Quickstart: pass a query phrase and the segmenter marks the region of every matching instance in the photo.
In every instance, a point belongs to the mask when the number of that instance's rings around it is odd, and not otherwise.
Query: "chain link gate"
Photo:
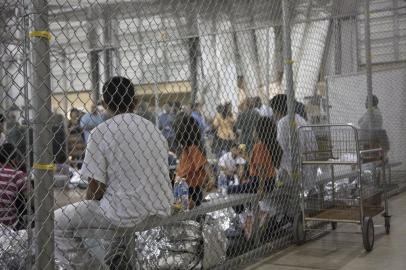
[[[301,183],[300,153],[309,152],[307,146],[323,148],[324,134],[314,133],[305,143],[298,141],[297,126],[309,124],[348,123],[371,125],[376,105],[373,94],[378,97],[387,136],[392,145],[405,145],[404,130],[405,79],[406,35],[404,27],[406,4],[399,0],[329,1],[302,0],[298,1],[235,0],[213,1],[160,0],[114,1],[41,0],[29,1],[7,0],[0,4],[0,98],[1,102],[0,197],[0,269],[192,269],[235,268],[260,256],[291,245],[297,237],[297,224],[300,219],[299,190]],[[318,184],[335,174],[344,178],[348,171],[319,166],[307,174],[305,196],[321,195]],[[388,152],[389,164],[397,165],[395,175],[404,175],[405,165],[396,163],[406,159],[402,146]],[[392,30],[389,34],[382,25],[382,21]],[[367,114],[363,105],[368,95]],[[315,223],[316,229],[327,225]]]

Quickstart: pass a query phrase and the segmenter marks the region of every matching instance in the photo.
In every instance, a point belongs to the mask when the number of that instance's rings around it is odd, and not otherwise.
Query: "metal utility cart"
[[[314,223],[331,223],[333,231],[339,223],[355,223],[361,225],[364,248],[368,251],[373,250],[374,240],[374,228],[373,217],[384,212],[386,234],[390,233],[390,218],[388,210],[388,201],[385,172],[385,152],[372,137],[373,132],[361,131],[351,125],[313,125],[299,127],[300,159],[302,177],[301,188],[301,211],[294,220],[294,235],[298,245],[306,240],[306,232],[312,230]],[[314,180],[311,184],[306,177],[307,172],[321,168],[322,171],[331,173],[331,177],[321,181]],[[349,178],[336,180],[334,174],[348,172]]]

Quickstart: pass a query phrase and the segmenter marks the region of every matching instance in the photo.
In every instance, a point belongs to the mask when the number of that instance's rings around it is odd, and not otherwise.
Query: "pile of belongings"
[[[0,224],[0,269],[11,270],[24,269],[26,268],[28,244],[27,237],[27,231],[25,230],[15,231],[8,227],[4,225]]]
[[[203,254],[202,239],[202,230],[200,222],[189,220],[155,228],[147,231],[142,232],[137,235],[136,247],[137,251],[137,260],[139,269],[183,269],[187,270],[192,269],[201,269],[202,267],[201,263]]]

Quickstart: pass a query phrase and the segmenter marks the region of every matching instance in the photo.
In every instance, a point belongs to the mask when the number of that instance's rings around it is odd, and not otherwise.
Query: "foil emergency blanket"
[[[0,269],[4,270],[25,269],[25,267],[27,256],[27,232],[24,230],[19,231],[15,231],[5,226],[0,224]]]
[[[185,221],[178,223],[160,227],[139,233],[137,236],[137,241],[136,245],[137,251],[137,260],[139,265],[139,269],[177,269],[181,270],[194,269],[201,269],[202,247],[202,241],[201,226],[198,222],[192,221]]]

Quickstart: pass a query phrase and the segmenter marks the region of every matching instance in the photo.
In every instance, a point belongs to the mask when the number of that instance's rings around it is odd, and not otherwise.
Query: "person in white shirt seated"
[[[293,171],[292,164],[290,141],[290,127],[288,112],[287,96],[284,94],[279,94],[272,98],[270,103],[274,116],[274,121],[277,122],[277,139],[282,148],[283,152],[280,168],[280,171],[283,171],[289,175],[288,179],[283,179],[287,181],[291,180]],[[297,154],[304,153],[314,153],[318,148],[316,138],[314,132],[310,131],[300,136],[300,140],[299,142],[300,148]],[[317,166],[305,166],[303,174],[305,179],[303,179],[304,187],[309,188],[313,187],[317,176]],[[295,116],[296,127],[308,125],[305,119],[296,113]],[[296,105],[295,106],[295,110],[297,110]]]
[[[225,153],[220,159],[218,164],[220,169],[220,176],[218,177],[225,177],[227,182],[227,185],[230,184],[236,180],[235,178],[236,176],[238,180],[241,180],[243,176],[244,168],[246,161],[241,155],[240,150],[237,144],[233,143],[231,147],[230,152]]]
[[[98,269],[99,265],[86,249],[79,239],[67,238],[64,233],[80,229],[89,229],[114,230],[119,227],[143,227],[152,219],[168,217],[171,213],[171,207],[174,200],[168,172],[168,146],[165,138],[153,123],[133,113],[135,96],[134,86],[129,79],[122,77],[113,77],[103,85],[103,102],[112,117],[92,130],[87,145],[85,158],[81,170],[82,177],[88,179],[89,184],[87,191],[86,200],[65,206],[55,211],[55,226],[56,258],[73,269]]]

